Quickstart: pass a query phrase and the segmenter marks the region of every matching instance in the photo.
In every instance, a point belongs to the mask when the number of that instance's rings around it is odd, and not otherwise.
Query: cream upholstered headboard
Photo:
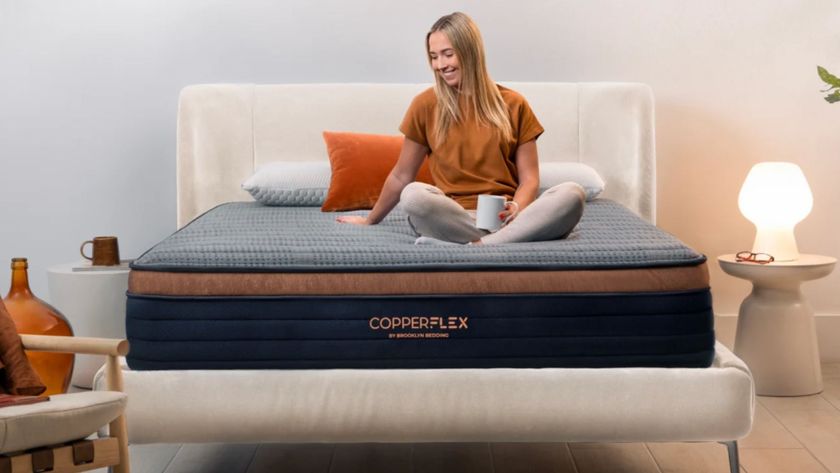
[[[182,226],[201,213],[223,202],[252,200],[239,186],[259,165],[278,160],[328,160],[321,133],[325,130],[396,134],[404,113],[414,96],[430,84],[319,84],[243,85],[189,85],[181,92],[178,111],[177,162],[178,227]],[[602,196],[618,201],[651,222],[655,221],[655,166],[653,96],[648,85],[634,83],[502,83],[523,94],[546,130],[537,142],[540,161],[573,161],[585,163],[596,169],[606,182],[606,189]]]

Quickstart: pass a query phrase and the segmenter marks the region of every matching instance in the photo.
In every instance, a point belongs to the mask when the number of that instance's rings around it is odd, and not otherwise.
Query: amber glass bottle
[[[29,288],[28,275],[27,271],[28,263],[26,258],[13,258],[11,263],[12,275],[11,286],[8,295],[4,298],[4,302],[20,334],[57,335],[72,336],[73,332],[69,322],[60,312],[34,295]],[[27,355],[34,369],[39,375],[47,388],[43,395],[61,394],[67,390],[72,374],[74,362],[74,354],[37,352],[27,351]]]

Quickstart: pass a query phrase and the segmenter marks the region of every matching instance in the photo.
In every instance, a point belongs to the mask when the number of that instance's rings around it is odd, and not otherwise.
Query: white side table
[[[64,314],[70,322],[76,336],[119,338],[125,338],[125,323],[126,295],[129,269],[127,265],[74,271],[73,268],[90,267],[89,263],[78,262],[53,266],[48,268],[48,285],[51,304]],[[96,371],[105,363],[105,357],[96,355],[77,355],[71,383],[81,388],[90,388]]]
[[[833,257],[802,254],[796,261],[761,264],[737,261],[734,253],[718,257],[718,261],[724,272],[733,276],[752,281],[754,290],[740,305],[734,353],[747,363],[754,376],[757,394],[775,396],[798,396],[820,393],[823,388],[818,347],[813,310],[800,291],[801,282],[822,278],[831,273],[837,260]]]

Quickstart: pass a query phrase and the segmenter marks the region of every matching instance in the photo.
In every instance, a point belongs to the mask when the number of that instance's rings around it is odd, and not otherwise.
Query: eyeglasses
[[[761,264],[765,264],[773,262],[775,259],[773,256],[765,253],[755,253],[748,251],[742,251],[736,254],[736,261],[741,262],[747,262]]]

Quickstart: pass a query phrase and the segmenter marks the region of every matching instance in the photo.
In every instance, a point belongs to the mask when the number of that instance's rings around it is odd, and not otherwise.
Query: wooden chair
[[[0,473],[34,473],[43,472],[66,473],[86,471],[109,466],[116,473],[128,473],[130,469],[126,422],[124,414],[126,400],[118,358],[128,353],[128,341],[96,338],[20,335],[26,350],[102,355],[106,356],[106,381],[109,391],[71,393],[51,396],[50,402],[0,408],[0,423],[5,429],[0,435]],[[105,425],[109,425],[109,437],[85,438]]]

